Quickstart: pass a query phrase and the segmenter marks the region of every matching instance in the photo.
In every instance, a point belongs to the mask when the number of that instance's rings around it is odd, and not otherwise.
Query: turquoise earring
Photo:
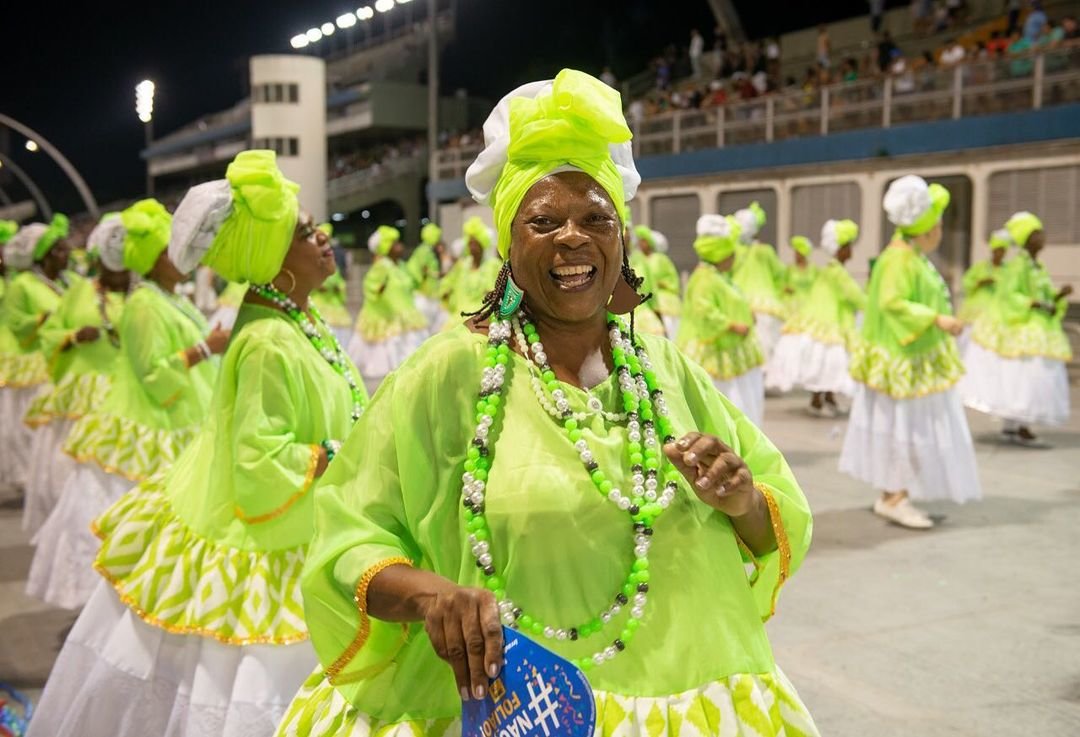
[[[507,273],[506,284],[498,308],[500,317],[507,319],[514,315],[520,308],[524,296],[524,292],[515,282],[507,260],[505,267]]]

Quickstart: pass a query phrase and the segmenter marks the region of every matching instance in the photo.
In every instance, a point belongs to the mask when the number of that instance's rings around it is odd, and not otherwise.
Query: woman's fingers
[[[475,601],[464,611],[461,623],[468,670],[470,692],[473,698],[479,700],[485,697],[488,685],[488,676],[489,638],[501,636],[501,630],[498,626],[498,616],[495,617],[495,628],[492,632],[490,615],[494,607],[494,599],[489,591],[477,596]]]
[[[732,453],[726,452],[718,455],[710,465],[698,478],[694,485],[701,491],[711,491],[721,495],[725,490],[725,482],[729,481],[736,470],[741,467],[741,460]]]
[[[483,662],[484,666],[484,673],[490,678],[495,678],[501,669],[504,661],[504,652],[503,631],[494,596],[489,596],[487,601],[482,602],[480,613],[480,621],[483,632],[485,646]]]
[[[462,630],[462,623],[460,614],[453,612],[443,618],[443,633],[445,645],[446,658],[454,673],[456,683],[463,700],[469,700],[471,696],[471,685],[467,660],[465,640]]]

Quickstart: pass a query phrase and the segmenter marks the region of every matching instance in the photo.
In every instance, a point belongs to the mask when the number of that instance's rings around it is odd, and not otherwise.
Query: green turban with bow
[[[793,250],[801,256],[806,257],[811,253],[812,247],[812,243],[807,237],[799,235],[791,237],[790,244]]]
[[[19,226],[17,222],[12,220],[0,220],[0,246],[5,244],[19,231]]]
[[[498,238],[498,252],[503,259],[509,257],[511,224],[528,190],[538,181],[555,172],[577,170],[588,174],[607,192],[622,222],[627,223],[630,215],[626,203],[636,191],[640,178],[634,166],[629,144],[632,134],[623,115],[620,94],[596,78],[576,70],[564,69],[550,82],[537,82],[522,86],[503,99],[492,113],[484,127],[486,147],[466,173],[466,182],[475,199],[492,207]]]
[[[123,266],[143,276],[151,271],[161,253],[165,250],[169,242],[172,217],[161,203],[152,198],[138,201],[123,211],[120,216],[125,232],[123,246]]]
[[[69,234],[69,220],[63,213],[56,213],[44,232],[39,238],[33,249],[33,258],[35,262],[40,261],[53,247],[58,242]]]
[[[429,223],[424,225],[421,231],[421,244],[429,246],[434,246],[439,243],[442,237],[442,229],[436,223]]]
[[[1030,237],[1034,232],[1043,230],[1043,225],[1040,219],[1031,212],[1022,211],[1014,214],[1006,223],[1004,227],[1013,241],[1018,247],[1023,248],[1027,243]]]

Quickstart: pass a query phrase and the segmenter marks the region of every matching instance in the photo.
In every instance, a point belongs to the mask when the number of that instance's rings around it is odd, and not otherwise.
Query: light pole
[[[136,95],[136,111],[139,119],[144,125],[146,150],[153,142],[153,130],[152,119],[155,84],[150,80],[143,80],[135,87]],[[146,168],[146,189],[148,198],[154,195],[154,180],[151,171],[151,161],[147,157]]]

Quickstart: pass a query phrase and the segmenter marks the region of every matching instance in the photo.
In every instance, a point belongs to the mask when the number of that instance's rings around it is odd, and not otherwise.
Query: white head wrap
[[[170,242],[168,248],[168,257],[181,273],[188,274],[195,270],[211,246],[217,234],[232,211],[232,189],[227,179],[221,179],[200,184],[191,188],[182,200],[173,216]]]
[[[33,256],[34,246],[48,227],[41,223],[33,223],[20,229],[4,248],[4,257],[8,266],[18,271],[23,271],[32,267],[34,261]]]
[[[891,183],[884,197],[883,206],[889,221],[894,225],[901,227],[912,225],[932,207],[932,201],[927,182],[921,177],[914,175],[905,175]]]
[[[381,239],[381,233],[376,229],[369,237],[367,244],[368,250],[373,254],[377,252]]]
[[[760,228],[756,214],[749,208],[744,208],[737,211],[733,216],[740,227],[740,240],[747,244],[752,242],[758,233]]]
[[[656,230],[652,230],[653,238],[653,248],[660,253],[666,253],[669,248],[669,244],[668,240],[664,234]]]
[[[726,216],[716,214],[704,214],[698,218],[696,226],[696,233],[698,237],[715,237],[728,238],[731,234],[731,223]]]
[[[91,231],[87,238],[86,244],[88,248],[97,250],[101,261],[105,268],[111,271],[121,271],[125,270],[123,259],[124,251],[125,228],[120,217],[116,216],[102,221]]]
[[[465,251],[465,241],[464,237],[457,237],[450,243],[449,250],[451,255],[455,260],[461,258]]]
[[[838,222],[834,219],[829,219],[824,224],[822,228],[820,242],[820,247],[831,257],[835,256],[840,248],[837,236],[837,226]]]

